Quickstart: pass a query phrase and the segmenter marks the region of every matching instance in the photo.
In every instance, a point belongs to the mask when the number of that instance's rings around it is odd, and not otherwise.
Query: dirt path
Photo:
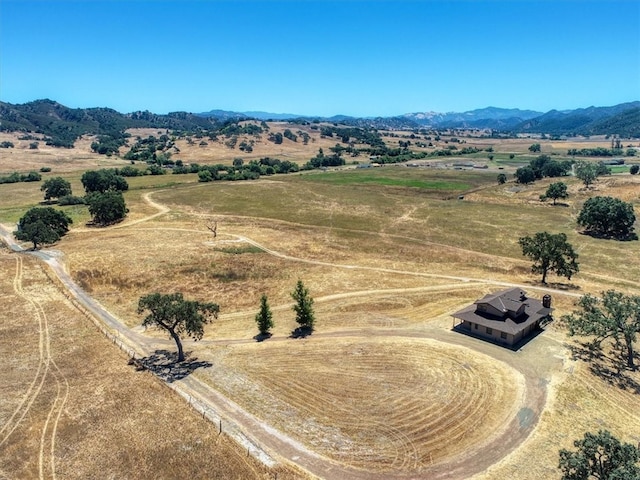
[[[557,370],[559,360],[552,361],[553,355],[546,362],[528,348],[516,353],[457,334],[439,329],[431,328],[422,330],[388,329],[326,333],[313,336],[350,337],[369,337],[373,335],[421,338],[428,338],[473,349],[489,355],[508,364],[523,374],[526,380],[524,397],[516,415],[500,432],[495,432],[480,445],[456,459],[437,464],[420,476],[424,478],[439,479],[467,478],[486,469],[515,449],[531,433],[544,409],[547,392],[546,386],[553,371]],[[226,431],[256,456],[269,465],[274,462],[272,457],[286,459],[323,479],[404,479],[415,478],[415,474],[404,472],[389,472],[381,473],[358,470],[332,461],[313,452],[300,443],[267,425],[193,375],[188,376],[170,385],[196,408],[200,408],[210,419],[224,422]],[[128,328],[85,292],[74,282],[56,257],[42,251],[31,252],[47,263],[73,299],[96,319],[102,330],[131,355],[147,355],[168,342],[148,337]],[[329,263],[290,256],[268,248],[247,237],[234,236],[240,240],[255,246],[270,254],[285,260],[348,269],[357,269],[441,279],[470,284],[487,284],[506,287],[513,286],[575,297],[580,294],[549,288],[501,282],[489,279],[441,275],[384,268]],[[123,228],[144,222],[168,212],[168,208],[152,201],[148,192],[143,198],[161,211],[156,214],[118,227]],[[7,229],[0,226],[0,235],[14,252],[22,250]],[[531,343],[559,352],[561,347],[550,339],[542,338]],[[331,295],[333,299],[359,295],[381,293],[377,290]],[[410,292],[416,289],[403,289]],[[240,342],[252,340],[239,339]]]

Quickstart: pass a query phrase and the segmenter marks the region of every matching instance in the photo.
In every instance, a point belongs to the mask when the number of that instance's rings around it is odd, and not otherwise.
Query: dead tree
[[[217,236],[217,222],[212,222],[214,223],[209,223],[206,225],[207,227],[213,234],[214,240]]]

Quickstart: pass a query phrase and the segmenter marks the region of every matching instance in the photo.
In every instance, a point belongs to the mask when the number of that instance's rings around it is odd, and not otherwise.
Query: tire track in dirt
[[[0,434],[5,434],[0,441],[0,446],[2,446],[16,429],[29,411],[35,400],[39,394],[45,379],[47,366],[44,354],[44,335],[42,321],[38,311],[36,310],[36,316],[38,320],[38,325],[39,341],[38,345],[39,353],[38,365],[36,373],[22,400],[5,425],[0,430]],[[33,307],[31,303],[22,291],[23,261],[21,257],[16,257],[16,272],[13,283],[14,292]],[[15,419],[18,414],[19,418]],[[8,429],[6,433],[3,432]]]
[[[41,303],[23,290],[22,284],[24,267],[23,258],[18,256],[16,260],[16,272],[13,283],[14,292],[29,304],[38,320],[39,343],[38,347],[39,355],[38,368],[35,375],[22,400],[0,433],[10,427],[10,429],[0,441],[0,446],[6,442],[11,435],[20,425],[22,421],[29,412],[45,386],[52,373],[55,383],[55,396],[49,410],[40,435],[40,442],[38,454],[38,470],[40,479],[45,479],[47,464],[50,471],[51,478],[56,479],[55,466],[55,442],[58,424],[69,395],[69,385],[66,378],[53,359],[51,352],[51,339],[47,315]],[[64,396],[62,393],[63,387],[60,378],[64,381]],[[50,370],[52,365],[55,371]]]

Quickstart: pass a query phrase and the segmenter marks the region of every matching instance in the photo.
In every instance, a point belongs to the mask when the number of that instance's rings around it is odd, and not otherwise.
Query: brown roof
[[[544,307],[541,301],[533,298],[527,298],[525,292],[518,288],[514,288],[487,295],[473,304],[451,315],[461,320],[477,324],[514,335],[524,330],[530,325],[549,315],[553,309]],[[478,305],[488,304],[502,312],[502,317],[478,310]],[[519,315],[515,314],[524,303],[524,311]]]

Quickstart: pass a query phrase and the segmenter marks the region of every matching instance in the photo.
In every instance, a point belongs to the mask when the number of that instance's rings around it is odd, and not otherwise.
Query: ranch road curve
[[[227,426],[225,430],[255,455],[269,465],[274,463],[269,454],[296,464],[318,477],[328,479],[406,479],[419,478],[442,479],[464,479],[481,472],[501,460],[525,440],[534,429],[545,405],[550,372],[558,368],[559,359],[546,366],[509,351],[440,329],[433,328],[425,331],[388,330],[377,331],[317,333],[313,336],[339,337],[404,336],[428,338],[477,350],[507,363],[523,374],[526,380],[525,394],[521,407],[531,413],[526,423],[516,416],[502,429],[477,448],[464,455],[435,465],[431,468],[418,474],[409,472],[375,472],[359,470],[333,461],[310,450],[300,443],[267,425],[203,382],[191,375],[170,385],[190,401],[196,399],[218,414]],[[131,354],[143,356],[153,352],[159,344],[169,343],[146,336],[127,327],[78,286],[71,278],[55,255],[42,251],[28,252],[38,257],[49,265],[69,294],[113,335],[119,339],[122,347]],[[522,286],[492,280],[397,271],[389,269],[375,268],[380,271],[447,279],[462,282],[484,283],[505,286]],[[270,254],[292,261],[322,264],[339,268],[356,269],[360,268],[375,269],[351,265],[336,265],[288,256],[267,248],[248,238],[236,236],[240,240],[252,244]],[[23,251],[6,227],[0,225],[0,235],[13,251]],[[544,348],[554,351],[560,351],[560,345],[550,339],[544,338]],[[539,288],[543,290],[563,295],[580,296],[566,291]],[[154,202],[161,214],[170,210]],[[151,203],[148,195],[144,198]],[[155,218],[158,214],[145,219]]]

